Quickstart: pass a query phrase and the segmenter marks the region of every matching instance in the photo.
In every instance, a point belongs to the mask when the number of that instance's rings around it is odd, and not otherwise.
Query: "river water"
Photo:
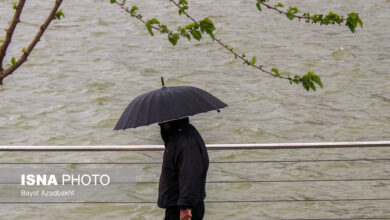
[[[221,111],[198,115],[190,118],[207,143],[253,143],[363,141],[388,140],[390,133],[390,0],[347,0],[341,1],[329,0],[281,1],[287,5],[297,6],[303,11],[322,13],[332,11],[343,14],[358,11],[364,22],[364,29],[358,28],[354,35],[344,26],[321,26],[291,21],[269,10],[258,13],[254,1],[244,0],[231,1],[215,0],[191,1],[189,12],[198,19],[209,16],[217,27],[216,36],[248,56],[257,56],[257,60],[267,68],[277,67],[283,72],[303,74],[314,70],[322,79],[325,88],[314,92],[306,92],[301,86],[289,85],[288,81],[275,79],[244,65],[208,37],[201,41],[188,41],[183,39],[173,48],[164,35],[150,36],[142,24],[108,1],[92,0],[79,1],[65,0],[62,6],[66,18],[53,22],[25,64],[12,75],[6,78],[0,90],[0,145],[110,145],[161,144],[158,128],[154,125],[133,130],[114,132],[113,127],[128,103],[138,94],[161,87],[160,76],[165,76],[167,86],[190,85],[205,89],[227,103],[229,107]],[[207,206],[206,219],[274,219],[285,218],[390,217],[389,202],[365,202],[347,203],[318,202],[292,203],[212,203]],[[390,197],[388,182],[373,182],[325,183],[307,183],[303,191],[302,183],[233,184],[208,185],[208,200],[240,200],[258,194],[249,200],[263,199],[359,197]],[[211,166],[210,179],[216,181],[222,178],[259,180],[272,179],[359,177],[375,178],[389,175],[388,162],[365,162],[301,163],[274,163],[237,165],[215,164]],[[1,219],[160,219],[162,211],[153,205],[104,204],[34,205],[3,204],[0,210]],[[277,151],[241,151],[209,152],[213,160],[250,160],[356,158],[390,158],[390,150],[373,148],[368,149]],[[39,162],[48,161],[77,162],[156,161],[161,159],[161,153],[28,153],[15,153],[5,152],[0,154],[1,162]],[[53,1],[28,1],[5,60],[20,56],[21,48],[26,47],[49,11]],[[137,5],[145,18],[155,17],[170,27],[189,24],[189,20],[178,16],[176,8],[166,0],[142,1],[130,1],[129,6]],[[137,167],[137,180],[150,181],[158,180],[159,165]],[[12,17],[12,1],[0,0],[0,28],[5,29]],[[156,186],[138,185],[139,198],[149,201],[155,201]],[[250,169],[253,173],[242,174],[242,169]]]

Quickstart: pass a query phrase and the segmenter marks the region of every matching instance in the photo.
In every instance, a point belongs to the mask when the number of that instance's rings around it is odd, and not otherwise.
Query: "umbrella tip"
[[[165,78],[161,77],[162,87],[165,87],[164,79]]]

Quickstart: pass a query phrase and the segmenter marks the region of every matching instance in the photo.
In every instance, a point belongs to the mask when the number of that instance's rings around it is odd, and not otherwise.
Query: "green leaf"
[[[116,0],[110,0],[111,5],[112,4],[116,3]]]
[[[314,91],[316,91],[316,88],[315,83],[322,88],[323,88],[323,85],[319,76],[318,76],[313,72],[308,72],[308,73],[301,77],[300,78],[297,74],[295,77],[296,81],[297,79],[299,84],[299,82],[302,82],[303,87],[308,91],[311,89]]]
[[[202,35],[200,31],[191,29],[190,32],[193,37],[197,40],[198,40],[199,42],[202,37]]]
[[[11,61],[12,66],[15,66],[16,64],[16,60],[14,56],[13,58],[12,56]]]
[[[63,13],[62,9],[59,9],[55,14],[56,19],[60,20],[62,18],[60,17],[65,17],[64,13]]]
[[[209,35],[212,39],[214,42],[215,36],[213,33],[214,32],[208,32]]]
[[[255,64],[257,60],[256,56],[254,56],[253,58],[252,56],[251,64],[254,65],[255,65]]]
[[[306,90],[307,91],[311,90],[310,89],[310,88],[309,84],[305,82],[306,83],[302,83],[303,86]]]
[[[0,39],[0,43],[4,42],[5,41]]]
[[[199,24],[200,24],[201,32],[203,33],[204,31],[208,32],[206,31],[214,31],[215,29],[215,27],[212,21],[207,17],[205,18],[202,20],[201,20]]]
[[[184,28],[187,29],[198,29],[198,25],[196,23],[192,23],[188,25]]]
[[[316,88],[312,81],[309,81],[309,85],[312,90],[315,91],[316,91]]]
[[[295,14],[301,11],[296,7],[289,7],[289,11],[290,11],[294,14]]]
[[[357,15],[357,19],[359,24],[360,24],[361,28],[363,28],[363,22],[359,16],[360,15]]]
[[[191,35],[187,33],[186,29],[185,28],[181,28],[180,25],[177,29],[180,34],[181,35],[185,37],[190,41],[191,39]]]
[[[150,24],[146,23],[145,25],[147,29],[151,36],[154,36],[154,34],[152,30],[152,28]]]
[[[323,88],[323,84],[319,76],[317,75],[313,72],[309,72],[308,74],[310,74],[312,78],[313,81],[322,88]]]
[[[279,2],[276,6],[277,7],[284,7],[284,5],[283,4]]]
[[[289,13],[287,13],[286,16],[288,19],[293,20],[294,19],[294,15],[293,15]]]
[[[151,18],[153,19],[148,20],[145,24],[146,27],[151,36],[154,36],[154,34],[152,30],[152,24],[160,24],[160,22],[155,18]]]
[[[26,48],[22,48],[21,51],[23,53],[24,53]]]
[[[201,30],[202,34],[205,31],[214,41],[215,37],[213,33],[214,30],[216,29],[212,21],[207,17],[205,18],[199,22],[199,23]]]
[[[179,25],[177,29],[178,31],[178,33],[179,31],[181,35],[185,34],[186,33],[186,29],[185,28],[181,28]]]
[[[362,27],[363,27],[363,22],[357,13],[351,12],[353,13],[349,13],[348,16],[346,24],[349,28],[352,33],[355,33],[355,28],[356,28],[358,24]]]
[[[161,29],[161,33],[168,33],[169,31],[169,30],[166,25],[159,25],[159,26],[162,30]]]
[[[189,42],[191,39],[191,35],[187,33],[186,33],[182,35],[188,39]]]
[[[147,23],[152,24],[160,24],[160,22],[155,18],[151,18],[153,19],[148,20]]]
[[[287,18],[290,18],[288,19],[293,20],[295,18],[295,14],[299,12],[299,9],[296,7],[289,7],[289,8],[286,14]]]
[[[179,2],[179,5],[187,5],[188,3],[188,1],[186,0],[179,0],[178,4]]]
[[[168,37],[169,42],[170,41],[173,46],[175,46],[176,45],[179,38],[179,35],[177,34],[169,34]]]
[[[184,6],[180,7],[180,9],[178,11],[179,15],[182,15],[185,11],[186,10],[188,9],[188,6]]]
[[[12,2],[13,7],[12,7],[15,11],[18,7],[18,3],[16,2]]]
[[[259,11],[263,11],[262,10],[261,6],[259,2],[258,3],[257,1],[256,6]]]
[[[274,72],[277,77],[280,77],[280,74],[278,69],[276,68],[272,68],[271,71]]]
[[[132,6],[131,10],[129,11],[132,13],[136,11],[137,9],[138,11],[138,7],[136,6]]]
[[[188,8],[188,1],[186,0],[179,0],[178,4],[180,5],[179,8],[178,12],[180,16],[181,15],[185,12],[185,10],[189,9]]]

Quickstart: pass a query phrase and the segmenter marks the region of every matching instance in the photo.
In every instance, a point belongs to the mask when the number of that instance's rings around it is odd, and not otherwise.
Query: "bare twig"
[[[6,54],[7,49],[12,39],[13,34],[17,24],[20,22],[20,16],[24,6],[25,0],[19,0],[19,2],[16,7],[14,15],[10,25],[6,32],[5,40],[4,41],[1,46],[0,51],[0,71],[4,70],[3,69],[3,60]]]
[[[39,30],[33,39],[28,46],[23,52],[22,54],[13,65],[4,70],[0,70],[0,85],[2,85],[2,82],[4,78],[11,74],[25,62],[32,51],[36,45],[39,41],[41,37],[50,24],[53,19],[55,19],[55,17],[56,13],[60,6],[63,0],[56,0],[54,5],[50,13],[44,23],[41,25]]]

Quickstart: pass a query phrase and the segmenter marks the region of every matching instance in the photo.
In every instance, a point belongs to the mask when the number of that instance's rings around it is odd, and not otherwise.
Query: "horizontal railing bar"
[[[369,161],[390,161],[390,158],[359,158],[355,159],[328,159],[308,160],[259,160],[239,161],[211,161],[210,163],[256,163],[301,163],[320,162],[350,162]]]
[[[388,198],[379,199],[373,198],[352,198],[350,199],[306,199],[286,200],[234,200],[210,201],[206,201],[204,202],[211,203],[268,203],[287,202],[342,202],[361,201],[390,201],[390,199]]]
[[[375,220],[390,219],[390,217],[355,217],[351,218],[307,218],[291,219],[279,219],[282,220]]]
[[[390,201],[390,198],[377,199],[373,198],[353,198],[351,199],[305,199],[283,200],[206,200],[205,203],[268,203],[299,202],[343,202],[364,201]],[[1,201],[0,204],[8,203],[11,204],[21,203],[22,204],[45,203],[59,203],[63,204],[72,203],[87,203],[98,204],[103,203],[108,204],[113,203],[113,204],[117,203],[122,204],[155,204],[158,202],[154,201],[143,201],[109,202],[105,202],[101,201],[101,202],[96,201],[86,202],[75,202],[69,201],[65,202],[58,202],[54,201],[50,202],[9,202]]]
[[[230,180],[224,181],[207,181],[207,184],[214,183],[212,184],[221,183],[285,183],[306,182],[359,182],[380,181],[390,181],[390,178],[381,178],[365,179],[361,178],[363,179],[312,179],[292,180],[236,180],[228,181]],[[160,182],[156,181],[137,181],[136,184],[157,184]]]
[[[368,147],[390,147],[390,141],[372,141],[368,142],[332,142],[310,143],[280,143],[258,144],[208,144],[207,147],[208,150],[240,150],[263,149],[299,149],[322,148],[345,148]],[[0,146],[0,151],[160,151],[164,150],[164,145],[127,145],[125,146]]]
[[[331,159],[309,160],[261,160],[239,161],[210,161],[210,163],[218,164],[241,163],[296,163],[319,162],[347,162],[370,161],[390,161],[390,158],[358,158],[356,159]],[[0,162],[0,165],[79,165],[134,165],[143,165],[162,164],[162,162]]]
[[[375,178],[371,179],[313,179],[291,180],[235,180],[213,181],[207,181],[207,184],[216,184],[241,183],[282,183],[313,182],[360,182],[381,181],[390,181],[390,179],[388,178]],[[110,182],[110,184],[157,184],[160,182],[156,181],[137,181],[133,182]],[[20,184],[20,182],[0,182],[0,185],[15,185]]]

